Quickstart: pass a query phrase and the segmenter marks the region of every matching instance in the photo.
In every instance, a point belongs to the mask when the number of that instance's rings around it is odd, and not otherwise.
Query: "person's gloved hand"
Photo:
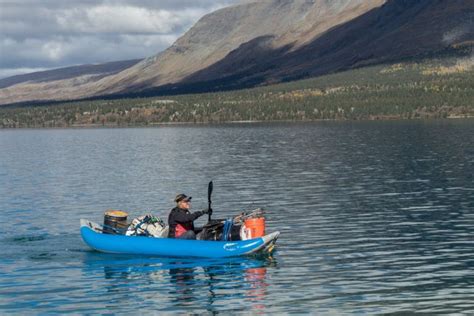
[[[207,214],[212,215],[212,208],[208,208],[203,210],[202,211],[203,214]]]

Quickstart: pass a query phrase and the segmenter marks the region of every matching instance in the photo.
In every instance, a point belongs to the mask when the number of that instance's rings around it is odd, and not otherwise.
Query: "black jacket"
[[[193,221],[198,218],[204,214],[204,212],[200,211],[195,212],[190,214],[189,210],[182,209],[178,207],[174,207],[171,211],[168,218],[169,229],[169,233],[168,237],[173,238],[175,237],[176,227],[179,224],[187,230],[194,230],[194,225]]]

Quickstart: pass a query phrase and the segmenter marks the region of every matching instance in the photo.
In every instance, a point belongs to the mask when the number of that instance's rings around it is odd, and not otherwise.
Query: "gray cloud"
[[[78,1],[60,0],[0,0],[0,77],[22,73],[33,70],[42,70],[73,65],[139,58],[153,55],[166,48],[202,16],[219,8],[239,2],[236,0],[82,0]]]

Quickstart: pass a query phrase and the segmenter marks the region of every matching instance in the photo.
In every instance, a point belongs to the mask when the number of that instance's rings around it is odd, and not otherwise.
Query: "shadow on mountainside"
[[[244,44],[217,63],[188,77],[180,83],[184,85],[207,82],[209,86],[221,90],[228,88],[247,87],[255,84],[281,82],[317,76],[358,67],[401,60],[411,57],[418,57],[443,50],[455,42],[474,39],[474,1],[455,0],[451,1],[439,0],[391,0],[381,7],[370,11],[344,24],[334,27],[308,44],[295,50],[288,47],[273,50],[267,47],[263,48],[260,42]],[[457,33],[457,37],[448,42],[449,33]]]

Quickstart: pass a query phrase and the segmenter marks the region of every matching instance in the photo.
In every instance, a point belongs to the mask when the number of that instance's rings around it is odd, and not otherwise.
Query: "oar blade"
[[[213,181],[210,181],[208,185],[208,202],[211,203],[211,197],[213,189]]]

